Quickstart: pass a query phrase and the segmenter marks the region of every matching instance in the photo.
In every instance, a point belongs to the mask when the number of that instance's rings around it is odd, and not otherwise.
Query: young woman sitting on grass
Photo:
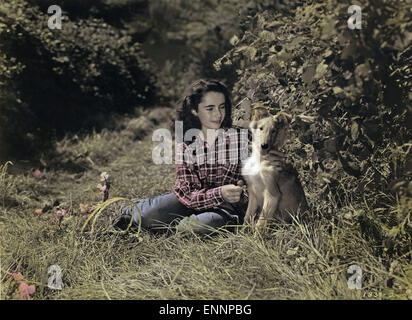
[[[136,206],[141,210],[141,227],[148,229],[161,229],[168,228],[175,221],[177,231],[193,232],[197,234],[209,234],[222,227],[242,224],[247,207],[247,203],[243,197],[241,170],[241,148],[248,148],[248,135],[241,134],[241,128],[232,128],[232,106],[229,92],[223,84],[214,80],[200,80],[195,82],[186,90],[186,94],[178,102],[178,120],[183,121],[183,132],[185,133],[190,129],[199,129],[191,141],[185,141],[177,145],[177,158],[182,160],[176,162],[176,178],[174,186],[171,192],[146,199],[133,199],[133,225],[138,226],[140,217]],[[126,230],[131,218],[130,206],[126,206],[121,209],[121,214],[113,224],[116,229]],[[275,162],[282,167],[283,160],[281,156]],[[225,162],[219,160],[224,155]],[[217,137],[222,134],[223,139]]]

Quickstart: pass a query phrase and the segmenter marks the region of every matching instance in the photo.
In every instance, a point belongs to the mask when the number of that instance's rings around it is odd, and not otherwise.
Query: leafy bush
[[[185,1],[177,0],[156,0],[149,1],[148,10],[152,27],[150,37],[154,42],[154,49],[158,43],[180,44],[182,49],[177,56],[172,56],[169,51],[165,59],[167,63],[162,63],[163,67],[159,72],[159,86],[166,97],[173,100],[177,99],[189,82],[200,77],[207,77],[225,80],[230,88],[237,78],[233,68],[224,66],[219,72],[213,69],[213,62],[231,48],[230,39],[242,32],[240,23],[249,14],[267,8],[279,9],[280,5],[273,1],[265,0],[254,1],[244,0],[206,0]]]
[[[100,20],[94,19],[72,21],[63,14],[62,29],[51,30],[47,27],[48,15],[23,0],[14,1],[6,0],[0,6],[0,148],[4,154],[19,156],[36,153],[40,149],[51,146],[56,135],[60,136],[66,132],[94,126],[98,128],[109,119],[108,112],[124,112],[138,105],[147,105],[154,97],[154,79],[151,65],[144,55],[138,43],[133,43],[131,38]]]
[[[124,29],[126,25],[132,35],[134,40],[141,42],[145,40],[150,30],[151,22],[148,16],[148,4],[146,0],[56,0],[52,1],[48,0],[26,0],[29,4],[38,6],[41,11],[46,12],[50,5],[59,5],[65,11],[72,21],[91,18],[103,19],[107,23],[115,27]]]
[[[378,254],[389,260],[394,256],[410,252],[412,244],[410,214],[412,210],[410,179],[412,175],[411,150],[411,99],[412,85],[410,64],[412,35],[412,22],[407,17],[411,10],[406,1],[399,3],[391,0],[373,1],[364,0],[359,2],[362,9],[362,30],[350,30],[347,25],[349,1],[309,1],[298,7],[294,16],[287,15],[271,10],[260,12],[242,22],[246,27],[244,34],[232,40],[233,48],[215,62],[215,67],[219,70],[222,66],[231,65],[236,68],[239,77],[232,94],[239,99],[234,115],[239,125],[250,119],[254,107],[265,105],[271,113],[283,110],[294,116],[292,139],[285,150],[293,157],[310,201],[315,209],[320,206],[327,207],[331,202],[337,204],[341,209],[339,213],[330,211],[331,216],[341,214],[350,224],[355,221]]]

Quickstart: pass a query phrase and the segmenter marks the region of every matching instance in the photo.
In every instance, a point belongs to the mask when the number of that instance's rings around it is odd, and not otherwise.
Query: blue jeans
[[[172,192],[145,199],[132,199],[133,204],[133,225],[138,226],[140,218],[136,205],[139,209],[141,214],[141,227],[147,229],[166,229],[176,221],[176,231],[191,231],[197,234],[209,234],[214,232],[218,228],[230,225],[237,225],[242,224],[247,206],[243,202],[233,203],[225,202],[218,207],[201,212],[188,208],[182,204]],[[130,218],[130,206],[127,205],[121,208],[121,216]]]

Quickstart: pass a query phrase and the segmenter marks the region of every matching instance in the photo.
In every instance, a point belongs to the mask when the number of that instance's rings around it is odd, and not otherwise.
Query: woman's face
[[[207,132],[206,129],[219,129],[225,117],[225,97],[223,93],[212,91],[205,93],[201,101],[198,106],[198,111],[192,110],[193,114],[197,116],[201,123],[203,132]]]

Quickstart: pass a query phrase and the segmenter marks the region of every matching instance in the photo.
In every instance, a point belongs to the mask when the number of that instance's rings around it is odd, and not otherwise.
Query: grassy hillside
[[[172,165],[154,166],[151,156],[152,143],[150,131],[141,130],[137,136],[130,131],[130,118],[119,123],[118,130],[93,134],[81,140],[66,139],[58,143],[58,153],[48,166],[44,176],[23,167],[8,166],[0,178],[0,198],[3,202],[0,213],[1,273],[1,297],[7,299],[19,299],[18,284],[9,274],[13,271],[20,272],[27,284],[35,286],[34,299],[329,299],[406,298],[411,296],[410,269],[405,269],[407,257],[400,257],[392,263],[389,270],[362,236],[358,227],[342,213],[332,220],[323,217],[328,210],[338,211],[336,204],[315,208],[311,226],[300,224],[274,227],[267,235],[222,232],[213,238],[201,238],[176,234],[152,234],[147,232],[123,234],[112,231],[109,226],[111,218],[118,212],[120,203],[113,204],[99,218],[94,232],[79,232],[88,214],[81,213],[80,204],[97,204],[101,197],[96,186],[102,171],[108,172],[113,179],[111,196],[134,197],[152,196],[171,190],[174,174]],[[47,268],[53,264],[62,267],[63,290],[52,290],[47,287]],[[347,269],[352,264],[358,264],[363,270],[362,282],[363,290],[349,290],[347,282],[348,278]],[[60,209],[68,210],[60,222],[55,213]],[[44,209],[41,214],[35,209]]]

